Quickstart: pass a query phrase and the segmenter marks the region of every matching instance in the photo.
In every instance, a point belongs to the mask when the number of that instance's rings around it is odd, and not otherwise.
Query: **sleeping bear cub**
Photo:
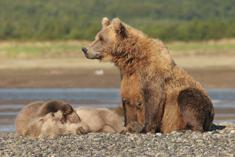
[[[16,124],[16,134],[20,136],[28,136],[36,138],[40,138],[47,137],[51,138],[55,137],[59,135],[72,134],[85,134],[91,132],[97,132],[118,133],[124,130],[122,117],[114,110],[103,108],[86,108],[82,107],[74,109],[71,105],[62,101],[48,101],[44,102],[34,102],[27,105],[21,110],[17,116],[15,124]]]

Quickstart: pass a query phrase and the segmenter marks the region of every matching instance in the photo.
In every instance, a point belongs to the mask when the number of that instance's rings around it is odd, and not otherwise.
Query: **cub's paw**
[[[127,134],[128,133],[128,129],[125,127],[118,133],[123,134]]]
[[[87,130],[81,126],[76,129],[76,133],[77,135],[86,134],[87,132]]]

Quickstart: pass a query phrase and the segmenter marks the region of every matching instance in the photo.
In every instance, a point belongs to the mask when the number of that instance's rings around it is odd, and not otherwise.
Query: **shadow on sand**
[[[227,126],[223,125],[219,125],[213,124],[211,127],[210,131],[221,130],[222,130]]]

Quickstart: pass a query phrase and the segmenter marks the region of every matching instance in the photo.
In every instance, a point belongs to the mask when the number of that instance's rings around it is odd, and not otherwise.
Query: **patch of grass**
[[[0,43],[0,57],[3,58],[54,58],[54,57],[58,58],[63,57],[69,57],[82,56],[81,52],[81,48],[82,46],[86,46],[89,42],[81,41],[63,41],[43,42],[16,42],[13,41],[9,42],[4,42]]]
[[[167,45],[170,50],[172,55],[178,56],[179,55],[235,55],[235,40],[222,40],[218,41],[210,41],[192,42],[172,42],[167,44]]]
[[[11,58],[15,59],[20,58],[18,59],[37,58],[74,58],[72,57],[81,58],[85,58],[81,51],[81,47],[86,46],[91,42],[85,41],[52,41],[44,42],[32,41],[28,42],[16,41],[2,41],[0,44],[0,59],[6,59]],[[210,41],[192,42],[171,42],[166,44],[170,50],[170,53],[175,56],[179,56],[202,55],[235,55],[235,39],[231,40]]]

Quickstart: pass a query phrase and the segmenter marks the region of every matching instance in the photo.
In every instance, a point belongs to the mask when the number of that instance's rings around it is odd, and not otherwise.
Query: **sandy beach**
[[[108,68],[96,67],[98,68],[38,68],[16,69],[0,69],[0,88],[90,88],[119,88],[120,82],[119,70],[114,67]],[[213,88],[235,88],[235,69],[231,68],[219,68],[215,69],[209,68],[205,68],[201,69],[200,68],[196,69],[187,69],[185,70],[206,87]]]
[[[100,62],[96,60],[89,60],[85,58],[78,48],[77,53],[73,53],[74,57],[68,55],[63,57],[48,57],[43,58],[43,56],[32,58],[15,58],[0,58],[1,65],[0,66],[0,88],[72,88],[112,88],[114,87],[119,88],[120,78],[119,70],[112,64],[107,62]],[[235,55],[233,54],[222,55],[222,53],[215,55],[190,55],[188,50],[185,55],[174,53],[178,55],[173,55],[176,64],[183,68],[197,80],[206,87],[213,88],[235,88]]]
[[[233,157],[235,154],[235,125],[225,125],[227,126],[222,125],[218,126],[213,131],[202,133],[189,131],[183,132],[174,132],[164,135],[159,133],[153,134],[116,134],[92,133],[84,135],[79,135],[63,136],[53,139],[33,139],[20,137],[16,137],[14,133],[0,133],[0,157],[14,156],[21,157],[41,156],[56,157],[65,156],[63,157],[72,156],[77,157],[94,156],[105,157],[109,156],[128,157],[168,157],[172,156],[177,157],[205,156],[222,157]]]

